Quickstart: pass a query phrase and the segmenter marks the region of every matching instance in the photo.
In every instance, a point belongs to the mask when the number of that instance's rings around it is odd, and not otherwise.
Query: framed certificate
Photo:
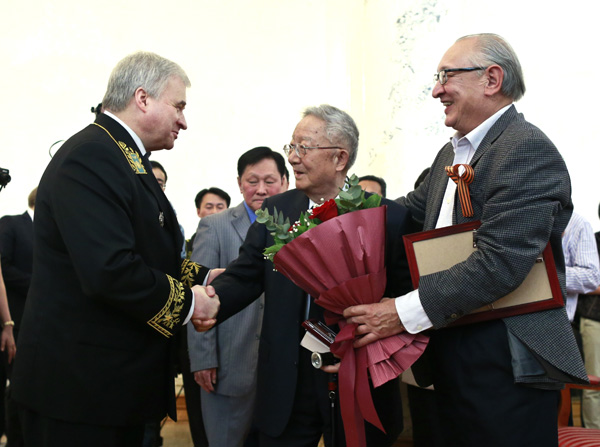
[[[549,243],[536,261],[532,269],[521,285],[511,293],[484,307],[475,310],[457,320],[451,325],[459,325],[501,318],[554,308],[562,307],[564,303],[551,248]],[[447,269],[465,260],[477,250],[476,241],[476,232],[482,222],[475,221],[467,223],[403,236],[405,245],[413,286],[418,289],[419,277]]]

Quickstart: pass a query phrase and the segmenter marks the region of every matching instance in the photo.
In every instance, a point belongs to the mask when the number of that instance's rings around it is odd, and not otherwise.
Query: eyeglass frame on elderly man
[[[310,149],[345,149],[341,147],[319,147],[321,146],[309,147],[304,145],[290,144],[286,144],[283,148],[284,153],[288,158],[293,150],[299,158],[301,158],[306,155],[306,151]],[[300,153],[300,149],[302,150],[302,154]]]
[[[465,68],[452,68],[440,70],[438,73],[434,74],[434,81],[440,83],[440,85],[444,85],[448,82],[447,72],[467,72],[487,69],[489,67],[467,67]]]

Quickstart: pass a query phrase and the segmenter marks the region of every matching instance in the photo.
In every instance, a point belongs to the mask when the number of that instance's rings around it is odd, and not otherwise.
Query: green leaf
[[[348,191],[353,200],[360,199],[364,191],[358,186],[352,186]]]
[[[264,254],[266,255],[271,253],[275,254],[276,253],[282,248],[284,244],[275,244],[271,246],[266,248],[265,249],[263,253]]]
[[[278,230],[275,235],[277,238],[278,239],[282,241],[287,241],[292,238],[291,234],[287,231],[286,231]]]
[[[358,185],[359,181],[359,177],[356,174],[352,174],[348,179],[347,177],[347,182],[346,182],[349,186],[353,186]]]
[[[341,200],[351,201],[353,198],[352,194],[350,192],[346,191],[340,191],[339,196]]]
[[[264,224],[268,222],[270,219],[272,222],[272,218],[269,214],[268,210],[264,209],[260,209],[256,211],[257,220],[259,223]]]
[[[381,202],[381,198],[382,197],[377,194],[373,194],[367,198],[364,203],[364,208],[374,208],[380,206]]]

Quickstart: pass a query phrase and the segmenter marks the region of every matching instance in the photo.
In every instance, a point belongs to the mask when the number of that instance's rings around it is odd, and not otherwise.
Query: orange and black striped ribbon
[[[471,165],[465,164],[457,164],[453,166],[446,166],[445,169],[447,174],[457,185],[461,209],[463,217],[471,217],[474,215],[469,192],[469,185],[474,181],[474,171]],[[464,172],[459,175],[459,168],[464,166]]]

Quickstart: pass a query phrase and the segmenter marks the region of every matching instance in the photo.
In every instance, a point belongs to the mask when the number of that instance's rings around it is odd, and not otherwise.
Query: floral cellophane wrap
[[[347,307],[362,304],[378,303],[383,296],[386,284],[385,249],[387,206],[355,211],[332,218],[307,231],[282,247],[274,258],[275,268],[314,298],[316,303],[325,309],[324,315],[327,324],[339,324],[340,330],[330,350],[341,358],[339,374],[340,405],[348,447],[365,446],[364,419],[384,431],[370,395],[369,376],[375,387],[397,377],[418,359],[427,345],[428,337],[420,334],[403,333],[382,339],[361,348],[353,348],[355,324],[347,324],[342,314]]]

